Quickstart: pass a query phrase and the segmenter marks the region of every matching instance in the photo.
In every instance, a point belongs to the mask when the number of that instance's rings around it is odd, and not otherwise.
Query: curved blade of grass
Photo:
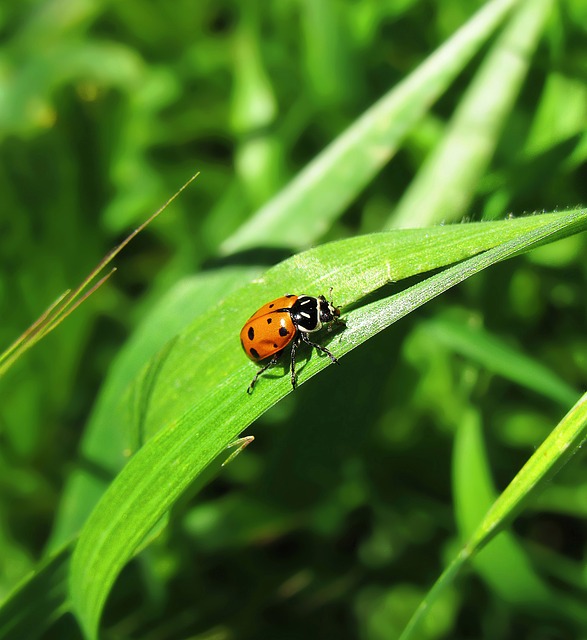
[[[541,611],[550,618],[573,613],[577,605],[551,586],[547,586],[537,574],[520,543],[512,533],[504,531],[478,555],[473,558],[473,564],[480,575],[501,598],[518,606],[528,606],[534,611]],[[455,438],[453,471],[454,477],[455,512],[462,540],[465,540],[473,534],[487,511],[496,500],[497,494],[494,487],[481,431],[479,413],[471,407],[460,423]],[[587,621],[587,609],[581,608],[580,618]]]
[[[587,437],[587,394],[584,394],[546,439],[508,486],[491,508],[478,528],[473,534],[464,550],[468,557],[479,551],[514,517],[520,512],[525,504],[577,452]]]
[[[480,178],[491,161],[499,136],[530,66],[531,59],[552,4],[552,0],[526,0],[512,17],[510,22],[489,53],[457,110],[448,131],[436,149],[427,160],[387,221],[386,228],[394,228],[426,226],[446,220],[459,220],[464,214],[476,191]]]
[[[158,378],[153,387],[148,411],[138,409],[146,418],[146,424],[141,427],[147,435],[153,433],[176,416],[181,415],[202,399],[224,379],[223,373],[232,371],[236,363],[243,361],[238,335],[245,320],[264,303],[288,292],[316,294],[325,293],[332,287],[335,303],[344,307],[383,286],[463,259],[519,236],[523,229],[528,230],[555,219],[553,215],[545,218],[535,217],[491,223],[481,223],[388,233],[352,238],[318,247],[283,262],[266,272],[261,279],[242,287],[226,297],[222,306],[211,309],[197,319],[179,339],[161,367]],[[284,387],[272,385],[275,403],[281,396],[282,390],[287,388],[286,380],[280,380]],[[251,379],[257,367],[251,362],[246,368]],[[121,422],[117,416],[110,416],[111,421]],[[266,386],[265,378],[260,381],[260,388]]]
[[[128,460],[129,451],[136,450],[130,428],[123,428],[124,422],[120,417],[124,415],[128,405],[128,388],[144,366],[158,351],[164,347],[170,336],[176,335],[199,315],[222,300],[226,295],[259,273],[259,267],[227,267],[211,272],[203,272],[179,282],[164,296],[145,318],[117,356],[103,385],[83,437],[81,448],[84,467],[71,474],[65,487],[48,546],[49,551],[59,547],[77,533],[109,483]]]
[[[333,221],[373,178],[394,154],[403,138],[444,91],[475,54],[508,12],[520,0],[491,0],[479,10],[477,14],[408,77],[377,102],[299,173],[297,177],[273,199],[256,213],[221,245],[222,252],[226,254],[258,246],[304,248],[316,241],[330,226]]]
[[[345,305],[389,281],[435,267],[443,258],[462,259],[474,246],[478,248],[499,228],[501,233],[513,233],[512,239],[451,267],[402,292],[345,314],[348,327],[329,345],[336,356],[342,356],[411,311],[484,268],[544,242],[587,229],[587,213],[541,216],[502,224],[494,223],[386,233],[346,240],[316,248],[271,269],[261,281],[247,285],[227,298],[207,315],[199,317],[189,331],[178,338],[161,371],[162,382],[154,387],[148,416],[153,428],[162,426],[117,477],[87,521],[72,560],[70,592],[78,618],[88,637],[96,637],[100,613],[115,579],[144,537],[204,469],[252,422],[278,400],[291,391],[287,377],[260,383],[251,397],[245,391],[255,368],[240,352],[238,332],[251,310],[243,311],[243,300],[254,307],[268,299],[268,291],[283,293],[282,274],[290,285],[295,279],[308,284],[314,280],[314,291],[326,290],[331,283]],[[326,357],[309,359],[301,383],[327,366]],[[474,237],[471,242],[464,230]]]
[[[545,440],[487,512],[481,523],[472,534],[467,543],[449,565],[430,590],[401,636],[401,640],[408,640],[419,636],[419,627],[426,613],[445,588],[449,588],[463,566],[477,554],[510,522],[563,465],[567,463],[579,449],[587,438],[587,393],[574,406]],[[585,617],[583,604],[573,608],[573,616]]]

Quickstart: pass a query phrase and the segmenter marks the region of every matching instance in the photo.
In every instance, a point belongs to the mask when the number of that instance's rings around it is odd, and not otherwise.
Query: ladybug
[[[264,305],[251,316],[242,329],[240,335],[241,343],[246,354],[251,360],[258,362],[271,357],[270,361],[257,372],[247,390],[250,394],[259,376],[277,363],[287,345],[291,343],[291,383],[294,390],[296,386],[295,364],[297,347],[302,341],[322,352],[327,354],[333,363],[338,363],[337,358],[324,347],[309,340],[309,334],[319,331],[323,326],[339,321],[340,309],[336,307],[322,295],[318,297],[288,294]]]

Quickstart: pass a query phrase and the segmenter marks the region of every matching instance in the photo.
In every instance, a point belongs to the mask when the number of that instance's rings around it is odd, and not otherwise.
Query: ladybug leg
[[[294,339],[292,343],[291,352],[291,367],[290,371],[291,375],[291,381],[292,387],[295,391],[296,385],[296,376],[295,372],[296,354],[298,344],[299,346],[301,331]]]
[[[250,395],[252,393],[254,385],[255,385],[258,379],[266,370],[275,365],[278,361],[283,352],[283,349],[274,355],[269,362],[258,371],[251,382],[246,392]]]
[[[330,359],[333,363],[338,364],[339,362],[337,358],[326,348],[316,343],[311,342],[307,335],[303,332],[300,332],[301,339],[307,344],[328,355]]]

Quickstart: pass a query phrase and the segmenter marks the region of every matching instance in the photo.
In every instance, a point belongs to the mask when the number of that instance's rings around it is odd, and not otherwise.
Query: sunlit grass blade
[[[273,267],[254,282],[247,283],[225,298],[222,305],[212,308],[196,320],[179,339],[162,367],[150,401],[145,432],[151,434],[179,414],[183,414],[226,378],[224,374],[232,371],[235,363],[242,362],[243,356],[238,335],[245,320],[264,303],[289,291],[313,294],[327,293],[331,286],[336,304],[345,307],[381,287],[467,258],[545,224],[554,223],[559,214],[490,223],[437,227],[424,230],[411,230],[351,238],[338,242],[329,243],[295,256]],[[281,386],[273,385],[274,401],[281,397]],[[251,379],[256,367],[250,363],[246,368]],[[118,415],[110,415],[108,419],[120,422]],[[311,371],[312,361],[305,370]],[[250,379],[242,386],[248,387]],[[260,388],[267,385],[262,380]]]
[[[545,440],[487,512],[462,549],[449,565],[426,596],[402,635],[402,640],[408,640],[417,636],[419,626],[426,612],[444,589],[449,587],[465,564],[483,549],[510,522],[563,465],[571,459],[587,439],[587,394],[585,394],[569,412]],[[573,609],[573,617],[584,617],[584,608],[578,606]]]
[[[171,337],[179,333],[199,315],[218,303],[225,296],[259,274],[259,267],[226,267],[213,271],[200,273],[179,282],[163,296],[141,323],[119,353],[103,385],[85,430],[81,446],[83,460],[86,464],[71,475],[63,491],[63,498],[56,516],[48,548],[53,551],[77,533],[109,482],[123,466],[134,449],[133,440],[137,425],[130,425],[125,428],[126,422],[120,417],[129,414],[129,385],[139,374],[143,366],[163,348]]]
[[[450,84],[500,23],[511,8],[518,4],[519,0],[491,0],[449,40],[423,62],[421,66],[376,103],[299,173],[293,181],[222,244],[221,250],[226,254],[258,246],[274,246],[302,249],[317,241],[349,204],[373,178],[395,153],[404,137]]]
[[[257,268],[233,268],[203,273],[180,283],[168,293],[144,320],[113,365],[84,434],[82,455],[89,467],[76,470],[67,484],[51,537],[50,548],[58,546],[77,532],[107,485],[108,478],[114,477],[125,462],[131,449],[130,433],[136,430],[136,425],[128,424],[129,408],[128,387],[146,362],[184,327],[194,324],[191,330],[176,347],[183,345],[170,359],[158,382],[150,407],[152,417],[148,418],[147,433],[155,431],[175,414],[185,412],[218,381],[211,372],[203,382],[201,372],[209,367],[212,359],[221,380],[224,370],[218,364],[228,361],[226,366],[243,361],[239,343],[232,339],[255,306],[288,290],[315,293],[327,290],[339,269],[339,256],[345,253],[361,255],[369,250],[370,241],[364,239],[320,248],[308,254],[301,270],[298,256],[268,271],[260,280],[249,282],[259,274]],[[496,223],[490,226],[479,224],[449,228],[436,228],[425,234],[419,231],[388,235],[389,241],[379,255],[370,255],[371,264],[362,259],[362,271],[338,273],[339,284],[334,293],[337,303],[346,304],[380,286],[466,258],[534,227],[540,218],[527,218]],[[228,301],[218,309],[215,305],[228,297]]]
[[[243,287],[199,319],[175,343],[160,372],[162,383],[153,389],[148,418],[154,435],[121,472],[85,523],[72,563],[70,593],[79,619],[88,637],[95,638],[101,611],[117,575],[152,528],[210,463],[226,453],[226,449],[258,416],[291,391],[287,376],[258,385],[253,396],[245,394],[253,369],[240,352],[238,332],[246,313],[242,308],[243,294],[254,307],[261,295],[266,301],[267,287],[284,287],[280,274],[287,273],[293,282],[292,264],[298,281],[314,282],[314,290],[327,289],[326,282],[335,288],[346,306],[388,281],[433,268],[445,253],[460,260],[474,245],[481,253],[452,266],[395,295],[345,313],[346,327],[328,346],[339,358],[415,309],[479,271],[537,245],[587,229],[587,214],[581,212],[533,217],[525,220],[412,231],[398,231],[331,243],[295,257],[270,270],[262,281]],[[328,365],[328,358],[312,357],[304,368],[301,384]],[[484,232],[490,236],[497,227],[510,238],[486,250],[480,249]],[[188,364],[192,371],[187,379]]]
[[[462,99],[446,134],[422,167],[388,220],[387,228],[425,226],[443,221],[458,220],[463,216],[492,157],[500,134],[531,63],[533,53],[552,5],[552,0],[526,0],[512,17],[504,32],[496,42],[478,72],[472,85]]]

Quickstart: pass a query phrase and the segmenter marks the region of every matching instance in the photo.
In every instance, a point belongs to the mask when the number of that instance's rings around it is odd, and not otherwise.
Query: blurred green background
[[[67,481],[84,462],[77,453],[84,426],[114,357],[166,291],[193,273],[211,274],[228,263],[258,266],[258,273],[300,248],[280,243],[226,256],[220,247],[252,214],[275,195],[330,142],[465,23],[483,3],[446,0],[127,1],[56,0],[17,2],[0,3],[0,257],[0,344],[7,346],[64,290],[79,283],[104,254],[165,201],[196,170],[202,176],[117,258],[115,277],[49,337],[19,360],[0,385],[0,596],[4,597],[44,554]],[[491,478],[500,491],[572,404],[585,382],[587,371],[585,237],[574,237],[483,273],[367,343],[269,411],[252,430],[257,440],[196,497],[177,507],[165,532],[120,576],[104,616],[104,638],[396,638],[460,539],[458,488]],[[576,459],[516,523],[513,536],[490,562],[479,562],[432,611],[424,633],[426,638],[587,638],[587,617],[578,604],[587,600],[587,487],[584,456]],[[578,206],[587,202],[587,39],[587,8],[578,0],[559,3],[547,22],[525,82],[496,140],[496,151],[466,210],[466,219],[488,219]],[[449,121],[484,57],[483,50],[405,140],[397,155],[317,240],[321,241],[382,230],[425,159],[446,134]],[[477,434],[478,473],[463,477],[454,461],[455,437],[465,424]],[[532,366],[546,366],[561,385],[551,398],[532,389]],[[42,637],[81,637],[72,616],[63,616]]]

